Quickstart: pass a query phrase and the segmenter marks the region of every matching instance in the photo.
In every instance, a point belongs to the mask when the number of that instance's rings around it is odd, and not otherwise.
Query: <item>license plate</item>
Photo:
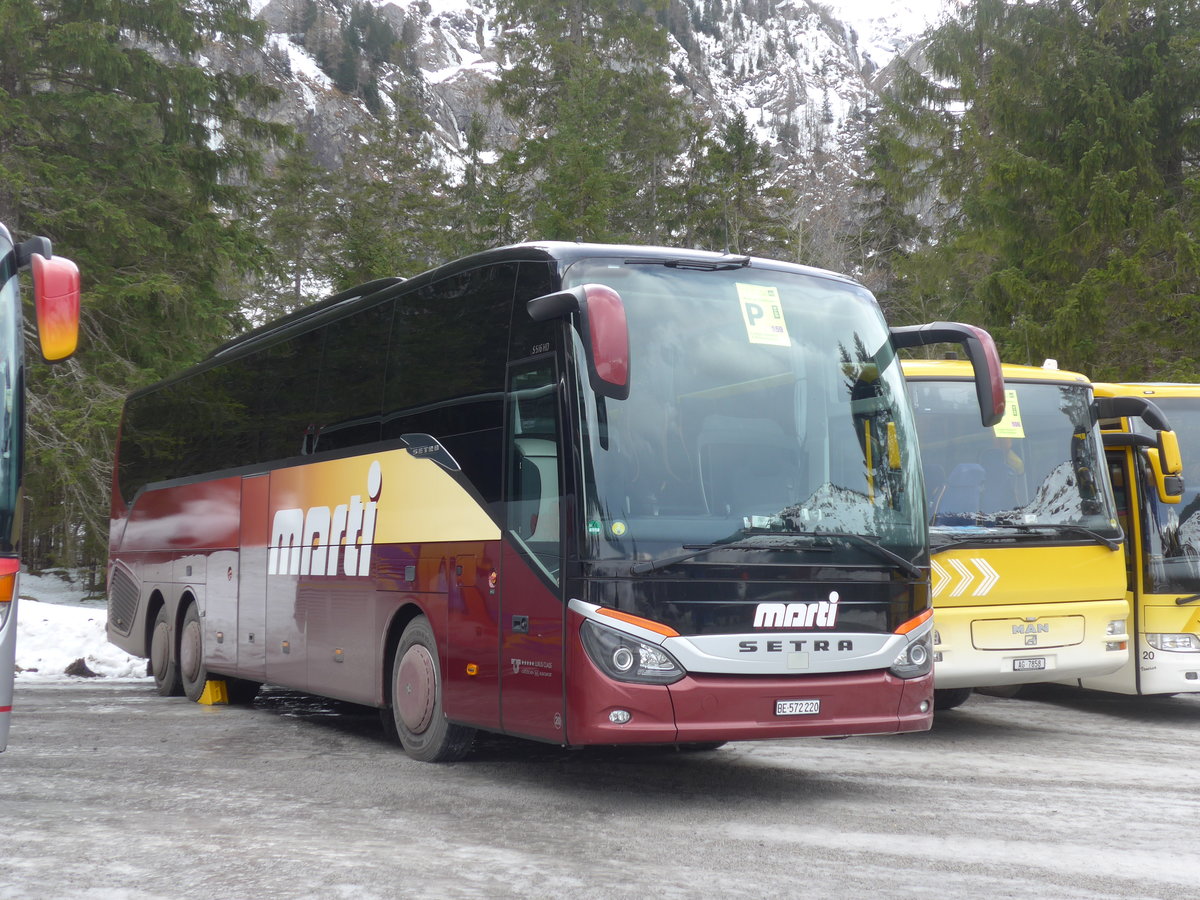
[[[1018,658],[1013,660],[1013,667],[1014,671],[1031,670],[1042,670],[1046,669],[1046,658],[1040,657],[1038,658]]]
[[[811,715],[819,714],[821,701],[817,699],[805,699],[801,700],[776,700],[776,716]]]

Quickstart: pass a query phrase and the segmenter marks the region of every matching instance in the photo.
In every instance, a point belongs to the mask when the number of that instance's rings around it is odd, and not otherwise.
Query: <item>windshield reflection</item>
[[[917,419],[928,502],[929,522],[938,530],[960,527],[1018,526],[1032,530],[1075,525],[1109,537],[1117,533],[1114,502],[1103,469],[1102,443],[1091,412],[1090,393],[1085,385],[1006,382],[1009,406],[1005,419],[994,428],[981,427],[973,385],[965,381],[912,380],[909,384]]]
[[[1155,395],[1153,399],[1166,415],[1178,437],[1183,462],[1184,490],[1179,504],[1166,504],[1159,502],[1152,477],[1143,462],[1142,493],[1149,508],[1151,526],[1146,529],[1144,548],[1149,591],[1153,593],[1200,593],[1200,474],[1200,455],[1196,452],[1200,439],[1200,397],[1170,397]],[[1153,433],[1142,421],[1134,419],[1135,429],[1145,434]]]
[[[585,261],[570,267],[566,286],[598,281],[615,288],[623,298],[631,329],[630,398],[614,402],[583,392],[584,445],[588,448],[586,558],[650,560],[678,550],[725,543],[748,530],[868,535],[908,561],[925,547],[925,531],[916,474],[913,428],[902,381],[885,325],[871,296],[860,287],[832,279],[749,267],[732,271],[700,271],[608,260]],[[850,541],[834,541],[836,557],[881,564],[878,552]],[[806,543],[793,541],[787,546],[802,553]]]

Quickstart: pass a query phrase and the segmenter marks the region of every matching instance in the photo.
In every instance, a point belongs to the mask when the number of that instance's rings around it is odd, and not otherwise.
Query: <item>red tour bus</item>
[[[376,707],[410,756],[428,761],[459,758],[477,728],[561,744],[710,744],[730,740],[927,730],[932,718],[928,533],[915,432],[896,348],[945,341],[963,343],[976,366],[982,420],[994,423],[1005,405],[998,360],[987,332],[946,322],[889,331],[870,292],[843,276],[785,263],[697,251],[543,242],[477,254],[406,281],[390,278],[351,289],[232,341],[187,372],[131,396],[126,404],[113,483],[108,632],[111,642],[148,660],[159,691],[204,700],[245,700],[264,682]]]
[[[42,357],[49,363],[70,357],[76,348],[80,308],[80,279],[78,269],[70,260],[52,255],[51,241],[41,236],[16,244],[7,228],[0,223],[0,375],[4,397],[0,412],[0,601],[0,752],[6,748],[11,716],[14,681],[23,465],[24,397],[23,314],[19,272],[30,269],[34,293],[34,308]]]

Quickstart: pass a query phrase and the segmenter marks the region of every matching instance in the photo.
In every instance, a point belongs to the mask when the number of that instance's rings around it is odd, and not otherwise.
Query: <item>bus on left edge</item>
[[[0,387],[4,391],[0,409],[0,752],[6,748],[11,716],[14,681],[21,521],[24,406],[23,319],[20,272],[27,269],[31,274],[41,355],[50,363],[72,356],[77,344],[80,303],[80,275],[72,261],[52,255],[51,241],[44,237],[33,237],[17,244],[6,226],[0,223]]]

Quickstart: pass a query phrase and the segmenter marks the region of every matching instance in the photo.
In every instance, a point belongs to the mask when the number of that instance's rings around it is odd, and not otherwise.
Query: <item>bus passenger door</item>
[[[269,526],[269,475],[263,474],[243,478],[241,499],[240,564],[238,568],[238,589],[237,613],[238,654],[237,665],[239,675],[252,680],[265,679],[266,643],[266,606],[267,550],[270,541]]]
[[[1106,449],[1106,458],[1120,525],[1125,535],[1124,548],[1127,578],[1126,597],[1129,608],[1127,631],[1133,638],[1127,662],[1117,672],[1081,679],[1077,683],[1084,688],[1130,694],[1139,692],[1140,611],[1141,583],[1139,570],[1142,536],[1140,489],[1137,479],[1136,451],[1126,446]]]
[[[564,607],[561,582],[562,559],[560,435],[556,370],[553,356],[510,367],[508,385],[505,503],[506,516],[500,571],[500,665],[502,729],[508,733],[558,742],[564,741]]]

